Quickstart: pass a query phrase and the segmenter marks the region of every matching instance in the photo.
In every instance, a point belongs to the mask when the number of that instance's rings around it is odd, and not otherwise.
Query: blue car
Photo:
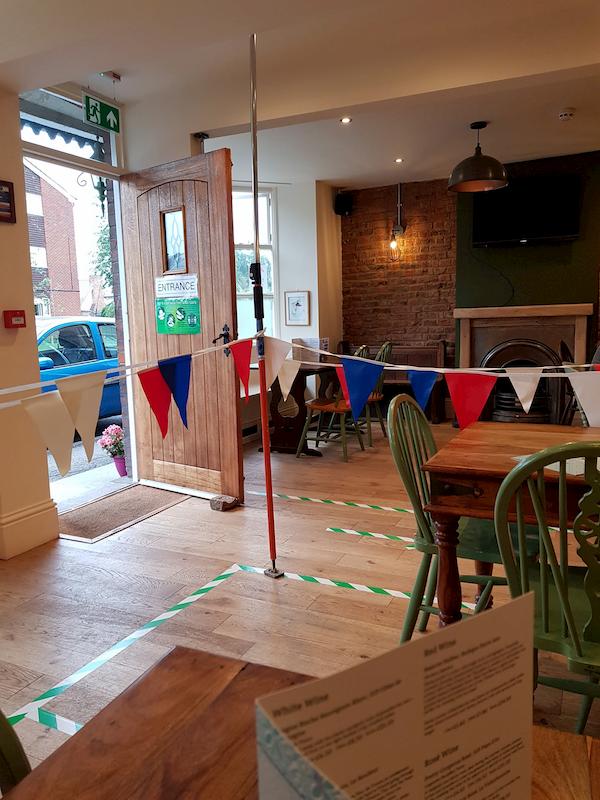
[[[48,391],[54,388],[53,382],[57,379],[102,370],[108,370],[108,377],[115,375],[114,371],[118,366],[117,338],[115,320],[110,318],[78,317],[36,317],[36,328],[41,381],[50,383],[43,391]],[[99,418],[121,415],[121,402],[118,382],[105,384],[100,405]]]

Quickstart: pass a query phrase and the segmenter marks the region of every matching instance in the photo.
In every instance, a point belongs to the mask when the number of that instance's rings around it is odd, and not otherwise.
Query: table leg
[[[432,516],[436,529],[435,539],[439,549],[437,593],[438,606],[440,610],[439,623],[441,627],[457,622],[462,618],[461,612],[462,598],[456,551],[459,537],[458,532],[459,517],[454,515],[438,515]]]

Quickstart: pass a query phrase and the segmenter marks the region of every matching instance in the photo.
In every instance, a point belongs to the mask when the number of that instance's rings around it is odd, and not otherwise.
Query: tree
[[[98,235],[96,251],[93,256],[94,273],[101,277],[105,288],[109,289],[113,289],[113,276],[109,226],[106,222],[99,231]]]

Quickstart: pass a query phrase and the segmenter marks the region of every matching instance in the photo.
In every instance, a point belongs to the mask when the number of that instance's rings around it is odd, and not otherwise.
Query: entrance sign
[[[83,118],[85,122],[115,133],[120,133],[120,112],[119,108],[84,92],[82,95],[83,105]]]
[[[163,276],[155,279],[155,309],[157,334],[197,334],[201,332],[201,317],[197,275],[180,275],[176,276]]]

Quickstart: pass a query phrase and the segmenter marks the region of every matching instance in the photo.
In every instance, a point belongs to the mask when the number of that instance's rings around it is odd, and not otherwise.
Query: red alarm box
[[[3,313],[4,324],[5,328],[25,328],[26,326],[25,310],[5,310]]]

